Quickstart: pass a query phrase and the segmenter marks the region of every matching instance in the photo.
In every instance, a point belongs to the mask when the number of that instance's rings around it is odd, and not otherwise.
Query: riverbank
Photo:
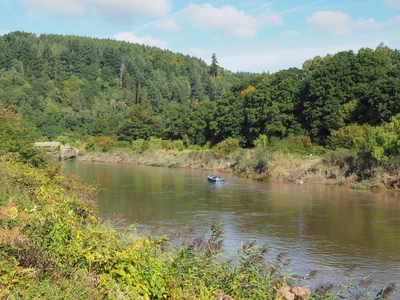
[[[234,262],[223,256],[223,228],[218,224],[210,224],[210,230],[200,237],[191,236],[190,228],[181,232],[179,245],[172,244],[167,237],[154,232],[144,238],[128,228],[118,229],[112,222],[99,219],[96,212],[95,195],[96,186],[86,184],[74,174],[61,174],[58,166],[38,169],[2,156],[0,160],[0,263],[0,298],[7,299],[217,299],[294,299],[295,295],[300,299],[333,299],[356,293],[362,298],[371,295],[371,288],[377,289],[367,280],[349,280],[336,284],[328,284],[311,289],[307,287],[316,272],[312,272],[305,278],[287,272],[286,267],[285,253],[271,256],[268,248],[245,244],[237,251]],[[397,289],[393,283],[379,289],[382,295],[389,295]]]
[[[212,150],[186,150],[182,151],[170,150],[147,150],[142,153],[138,151],[126,151],[115,149],[105,152],[87,152],[77,159],[86,162],[97,162],[172,167],[189,168],[207,170],[214,173],[223,172],[233,173],[238,176],[260,181],[284,181],[289,178],[291,174],[306,162],[312,160],[318,160],[296,181],[303,183],[318,183],[338,185],[359,189],[387,189],[400,190],[400,159],[393,159],[385,162],[375,160],[360,152],[347,150],[343,151],[333,151],[321,156],[311,156],[269,151],[262,148],[240,149],[228,155],[215,157]]]

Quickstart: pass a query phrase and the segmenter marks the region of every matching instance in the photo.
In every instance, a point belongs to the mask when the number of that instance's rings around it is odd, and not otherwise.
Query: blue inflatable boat
[[[207,178],[208,181],[211,182],[219,183],[220,182],[225,182],[225,179],[222,178],[218,176],[214,175],[209,175]]]

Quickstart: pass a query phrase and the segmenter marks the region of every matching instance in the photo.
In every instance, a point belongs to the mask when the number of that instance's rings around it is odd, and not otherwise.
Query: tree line
[[[206,100],[215,101],[236,82],[241,78],[254,75],[248,74],[234,74],[218,66],[212,69],[202,60],[182,54],[142,45],[103,39],[96,39],[85,37],[54,35],[36,35],[23,32],[14,32],[0,36],[0,101],[5,105],[14,105],[23,116],[26,123],[37,132],[37,137],[54,139],[69,132],[82,136],[96,134],[106,128],[108,132],[115,132],[125,116],[127,108],[137,105],[152,109],[154,116],[162,117],[170,101],[192,109],[195,104]]]
[[[352,129],[365,132],[365,126],[380,127],[389,125],[400,111],[400,55],[398,49],[391,49],[381,44],[376,49],[362,48],[358,52],[346,51],[305,61],[302,69],[292,68],[271,74],[232,73],[218,66],[217,57],[213,55],[210,67],[199,59],[152,47],[130,43],[71,36],[45,35],[38,37],[28,33],[14,32],[0,37],[0,100],[6,105],[15,105],[30,127],[36,128],[38,137],[53,139],[60,136],[77,135],[81,136],[98,135],[114,136],[123,141],[131,142],[138,139],[161,138],[173,140],[183,139],[187,143],[196,145],[215,144],[229,138],[237,139],[241,146],[251,147],[261,139],[267,140],[282,139],[292,136],[310,136],[313,143],[325,146],[340,142],[336,138],[342,133]]]

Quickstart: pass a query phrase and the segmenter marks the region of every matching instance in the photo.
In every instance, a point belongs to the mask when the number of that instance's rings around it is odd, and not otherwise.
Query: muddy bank
[[[360,189],[400,189],[400,161],[394,160],[386,162],[379,162],[353,151],[340,151],[332,152],[320,157],[313,157],[296,154],[273,152],[259,149],[242,149],[222,157],[215,157],[212,150],[186,150],[182,151],[148,150],[142,153],[131,151],[112,150],[107,152],[87,152],[78,158],[80,161],[89,162],[119,163],[124,164],[188,168],[207,170],[211,172],[227,172],[254,180],[265,181],[285,181],[301,166],[307,161],[316,160],[314,164],[296,180],[296,182],[334,184]]]

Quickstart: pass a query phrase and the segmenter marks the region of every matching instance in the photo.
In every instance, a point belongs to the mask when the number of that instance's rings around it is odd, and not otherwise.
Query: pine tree
[[[210,68],[210,74],[215,77],[217,76],[219,65],[218,67],[218,62],[216,56],[215,52],[214,54],[213,52],[212,59],[212,60]]]

